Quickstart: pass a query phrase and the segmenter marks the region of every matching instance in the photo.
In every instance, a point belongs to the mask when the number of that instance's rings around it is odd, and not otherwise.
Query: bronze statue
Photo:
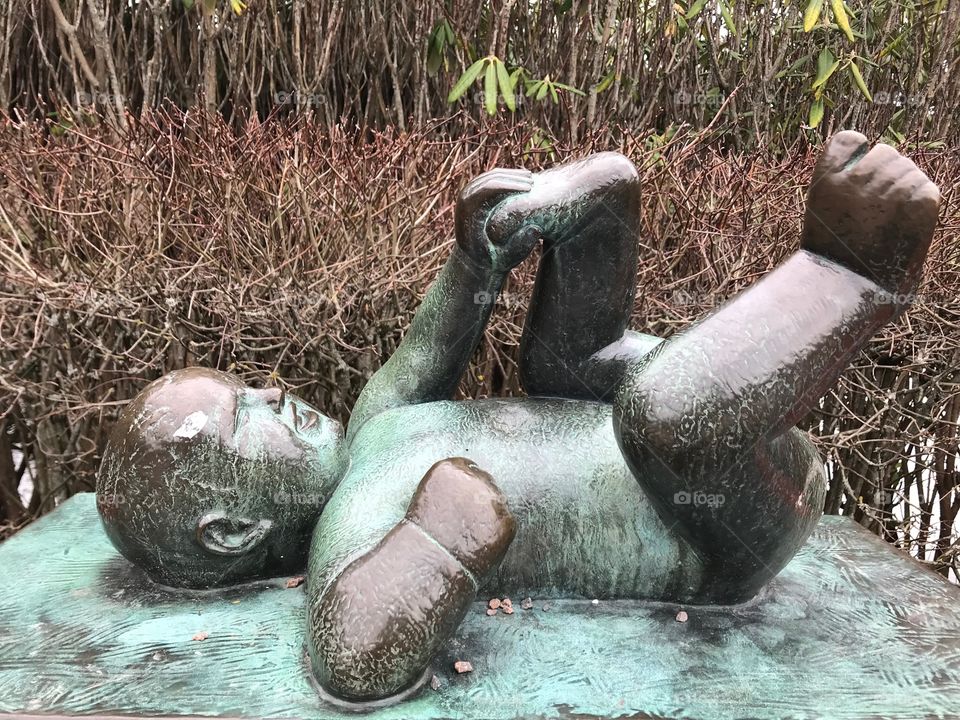
[[[489,595],[651,599],[727,605],[749,599],[790,560],[819,519],[825,487],[821,459],[795,425],[875,332],[909,305],[936,222],[940,193],[911,161],[853,131],[832,138],[813,173],[799,250],[768,276],[705,318],[665,342],[626,329],[636,290],[639,181],[630,161],[609,152],[535,175],[521,170],[493,170],[470,182],[456,207],[456,245],[397,350],[364,388],[346,431],[303,402],[277,390],[251,390],[227,374],[197,368],[180,371],[154,382],[127,408],[111,435],[99,481],[98,504],[108,535],[120,551],[164,585],[206,588],[292,572],[304,562],[308,546],[309,650],[315,677],[329,693],[352,702],[390,697],[414,687],[440,645],[453,633],[480,588]],[[543,252],[521,345],[521,379],[530,398],[450,402],[508,273],[542,242]]]

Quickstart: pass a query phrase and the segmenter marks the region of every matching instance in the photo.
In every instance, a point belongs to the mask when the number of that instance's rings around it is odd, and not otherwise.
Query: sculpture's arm
[[[457,243],[438,277],[429,289],[408,330],[396,351],[366,385],[353,409],[347,433],[348,443],[368,419],[392,407],[451,398],[480,339],[507,274],[527,256],[540,238],[539,226],[524,224],[521,218],[511,218],[499,223],[487,222],[492,211],[512,195],[529,191],[533,176],[524,170],[495,170],[477,177],[461,193],[455,213]]]

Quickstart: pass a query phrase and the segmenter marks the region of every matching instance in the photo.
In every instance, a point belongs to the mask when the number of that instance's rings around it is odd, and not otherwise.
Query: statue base
[[[827,517],[795,559],[753,602],[732,608],[685,607],[686,622],[677,621],[679,605],[625,601],[553,601],[538,597],[527,611],[513,598],[514,614],[485,615],[485,603],[477,603],[452,641],[436,659],[423,688],[404,702],[367,711],[370,718],[513,718],[517,717],[752,718],[957,718],[960,711],[960,590],[845,518]],[[0,714],[81,716],[163,716],[340,718],[357,716],[324,700],[310,682],[305,653],[304,587],[288,588],[284,579],[224,591],[188,594],[159,588],[116,553],[101,530],[92,493],[77,496],[0,546]],[[469,661],[474,671],[459,675],[453,668],[456,661]]]

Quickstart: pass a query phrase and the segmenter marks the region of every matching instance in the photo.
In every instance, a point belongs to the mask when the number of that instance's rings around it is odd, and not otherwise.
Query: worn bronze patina
[[[635,292],[640,189],[636,170],[626,158],[609,152],[535,175],[521,170],[494,170],[469,183],[456,208],[456,244],[397,351],[367,383],[345,432],[301,401],[273,390],[250,390],[223,373],[190,368],[150,385],[125,412],[110,439],[98,488],[98,506],[110,538],[121,552],[165,585],[210,587],[288,572],[304,561],[309,530],[308,645],[314,674],[327,692],[348,701],[375,701],[414,687],[438,648],[453,633],[480,587],[492,595],[649,599],[720,605],[747,601],[791,559],[819,519],[825,486],[821,460],[795,424],[874,333],[909,304],[936,223],[939,192],[915,165],[888,146],[869,147],[863,135],[846,131],[832,138],[814,171],[799,250],[761,281],[667,342],[626,330]],[[521,374],[529,398],[450,402],[506,277],[539,243],[544,248],[521,346]]]

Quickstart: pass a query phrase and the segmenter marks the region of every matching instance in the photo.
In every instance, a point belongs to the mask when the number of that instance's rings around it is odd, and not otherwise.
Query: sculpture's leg
[[[533,294],[522,337],[520,353],[520,380],[528,394],[594,399],[610,399],[623,371],[622,364],[603,363],[604,369],[598,369],[594,355],[608,347],[611,355],[644,354],[657,340],[625,332],[632,311],[636,288],[639,222],[639,178],[632,163],[620,154],[602,153],[577,164],[538,174],[531,197],[548,196],[548,190],[559,188],[555,193],[562,199],[548,209],[554,219],[542,221],[547,230]]]
[[[423,477],[404,518],[374,548],[351,563],[334,578],[310,578],[310,583],[327,583],[309,609],[309,648],[314,672],[321,685],[334,695],[354,702],[390,697],[412,686],[423,674],[434,654],[460,623],[475,595],[481,580],[498,565],[514,536],[515,524],[505,500],[492,478],[467,460],[456,458],[439,462]]]
[[[842,133],[831,141],[817,167],[810,192],[801,250],[765,278],[696,325],[665,342],[628,373],[615,398],[614,426],[624,457],[665,520],[678,526],[710,565],[712,582],[703,591],[705,601],[732,602],[748,598],[783,566],[807,536],[821,508],[810,505],[821,496],[809,484],[817,480],[816,465],[807,462],[790,429],[826,391],[869,338],[909,303],[937,220],[937,188],[910,162],[888,146],[878,146],[868,153],[865,138],[857,133]]]

